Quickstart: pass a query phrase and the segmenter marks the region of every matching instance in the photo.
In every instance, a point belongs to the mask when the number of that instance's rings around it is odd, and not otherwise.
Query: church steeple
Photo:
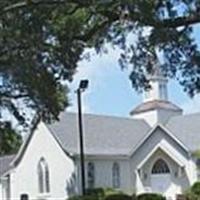
[[[183,114],[182,113],[182,109],[177,106],[169,101],[168,100],[168,92],[167,85],[168,81],[166,77],[163,74],[161,70],[160,66],[158,62],[154,63],[152,63],[154,67],[152,75],[149,77],[150,83],[151,88],[147,91],[144,92],[143,96],[143,103],[139,105],[134,109],[130,112],[130,114],[133,118],[142,119],[146,120],[149,124],[150,126],[154,126],[157,123],[165,123],[170,117]]]
[[[157,61],[154,65],[153,73],[149,79],[150,79],[150,83],[151,87],[149,90],[145,91],[144,90],[143,98],[143,102],[151,101],[156,100],[163,100],[167,101],[168,99],[168,92],[167,85],[168,81],[166,77],[163,74],[160,68],[160,65]]]

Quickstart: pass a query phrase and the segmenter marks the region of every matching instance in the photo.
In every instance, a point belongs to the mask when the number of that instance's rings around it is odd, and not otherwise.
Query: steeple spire
[[[153,69],[153,73],[149,79],[150,79],[150,84],[151,88],[148,90],[144,92],[144,95],[143,102],[151,101],[156,100],[162,100],[166,101],[168,100],[168,96],[167,83],[168,82],[166,77],[164,76],[162,71],[160,67],[160,65],[158,61],[157,61],[153,63],[154,68]]]
[[[156,62],[149,63],[153,65],[153,72],[151,76],[149,77],[150,81],[150,84],[151,88],[147,91],[144,92],[144,95],[143,102],[131,111],[130,114],[133,118],[146,120],[149,125],[153,127],[156,123],[160,123],[164,124],[170,117],[180,115],[182,114],[182,109],[177,106],[169,101],[168,100],[167,79],[163,74],[158,61]]]

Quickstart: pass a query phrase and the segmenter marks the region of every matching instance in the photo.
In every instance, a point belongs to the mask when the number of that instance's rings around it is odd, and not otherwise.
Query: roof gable
[[[13,167],[19,166],[18,165],[21,161],[22,160],[24,155],[27,150],[27,149],[31,142],[33,137],[34,137],[35,132],[40,130],[40,126],[47,128],[45,124],[43,122],[39,122],[41,123],[38,123],[38,125],[36,129],[29,134],[27,138],[23,143],[17,154],[13,158],[11,163],[9,164]],[[69,153],[64,149],[63,148],[55,136],[52,133],[53,138],[58,145],[66,155],[71,157]],[[50,131],[47,132],[51,133]]]
[[[157,128],[158,129],[161,129],[163,133],[170,137],[173,140],[187,153],[189,153],[189,149],[174,135],[167,129],[161,124],[156,124],[148,133],[138,144],[136,147],[136,148],[133,149],[130,154],[132,155],[136,153],[136,152],[145,142],[147,140],[155,133],[156,133]]]

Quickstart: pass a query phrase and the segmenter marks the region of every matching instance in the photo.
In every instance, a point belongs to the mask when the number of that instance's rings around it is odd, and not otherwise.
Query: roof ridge
[[[106,118],[119,119],[127,120],[140,121],[144,121],[145,123],[147,122],[143,119],[138,119],[127,116],[123,116],[111,115],[98,114],[90,113],[83,113],[83,116],[93,117],[97,117],[101,118],[102,117]],[[65,111],[60,114],[71,114],[75,115],[79,113],[75,112],[71,112]]]

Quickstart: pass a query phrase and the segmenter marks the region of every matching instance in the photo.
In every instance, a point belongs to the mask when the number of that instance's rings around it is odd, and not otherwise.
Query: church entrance
[[[154,164],[152,168],[151,175],[151,188],[152,192],[157,193],[159,193],[165,195],[171,184],[171,179],[170,170],[166,162],[162,159],[158,159]]]

